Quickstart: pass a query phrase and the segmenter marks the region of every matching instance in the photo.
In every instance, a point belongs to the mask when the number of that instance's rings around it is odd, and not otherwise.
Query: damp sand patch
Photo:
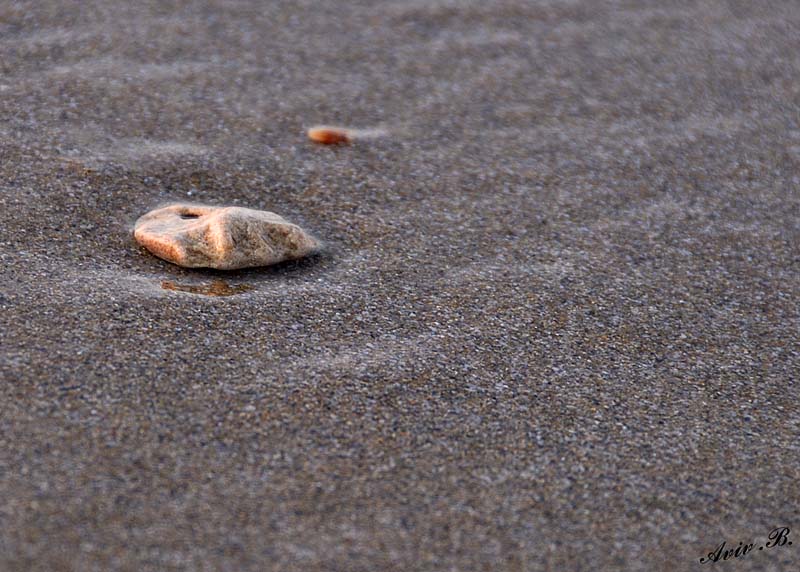
[[[207,284],[180,284],[173,281],[165,280],[161,282],[162,289],[199,295],[215,297],[225,297],[244,293],[253,290],[254,286],[246,284],[229,285],[225,280],[215,280]]]

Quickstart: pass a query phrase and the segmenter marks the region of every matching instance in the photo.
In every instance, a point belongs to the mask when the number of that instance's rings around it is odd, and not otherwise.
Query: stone
[[[359,129],[331,126],[316,126],[308,129],[307,134],[310,140],[319,143],[328,145],[345,144],[351,143],[358,141],[375,139],[387,136],[390,133],[384,128],[380,127]]]
[[[341,127],[321,126],[317,126],[309,129],[307,133],[309,138],[315,142],[325,144],[334,144],[349,143],[353,139],[353,135],[352,131]]]
[[[320,247],[320,243],[300,227],[287,221],[275,213],[239,207],[219,207],[182,203],[177,203],[151,211],[137,220],[134,231],[136,241],[156,256],[180,266],[194,268],[203,267],[226,270],[270,265],[288,260],[297,259],[317,251]]]

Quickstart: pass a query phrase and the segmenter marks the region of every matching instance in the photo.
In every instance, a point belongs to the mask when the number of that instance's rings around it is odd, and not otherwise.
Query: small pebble
[[[351,131],[347,129],[339,127],[317,126],[318,127],[313,127],[308,130],[308,137],[313,141],[324,144],[343,144],[350,143],[352,139]]]

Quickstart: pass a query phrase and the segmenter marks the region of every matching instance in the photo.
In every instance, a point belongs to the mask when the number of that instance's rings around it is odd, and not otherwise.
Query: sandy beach
[[[0,571],[437,571],[669,571],[702,569],[790,571],[800,569],[800,541],[764,548],[769,532],[784,526],[800,537],[800,8],[795,0],[279,1],[30,0],[0,3]],[[133,221],[158,205],[185,201],[274,211],[311,232],[326,244],[321,254],[276,266],[228,272],[183,269],[154,257],[132,240]],[[378,135],[330,147],[309,142],[305,129],[317,124],[342,126]],[[724,542],[726,549],[754,543],[754,550],[725,562],[699,563]]]

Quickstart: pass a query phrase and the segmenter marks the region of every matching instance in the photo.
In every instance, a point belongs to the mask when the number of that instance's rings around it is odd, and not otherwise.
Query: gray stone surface
[[[0,490],[0,571],[361,570],[691,570],[721,541],[759,540],[781,524],[800,530],[799,261],[800,217],[800,12],[795,0],[403,2],[38,0],[0,3]],[[275,210],[331,244],[327,254],[263,269],[228,273],[182,270],[137,249],[130,232],[141,213],[162,203],[183,200]],[[391,127],[391,136],[349,146],[319,146],[307,140],[306,127],[319,123]],[[798,570],[800,542],[706,567],[722,570]],[[190,294],[221,277],[243,293],[218,298]]]

